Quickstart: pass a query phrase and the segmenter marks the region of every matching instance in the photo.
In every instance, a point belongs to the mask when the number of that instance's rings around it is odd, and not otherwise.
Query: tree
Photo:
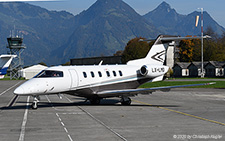
[[[62,64],[62,66],[70,66],[70,62],[65,62],[67,63]]]
[[[42,62],[38,63],[39,64],[45,66],[47,66],[46,63]]]
[[[211,26],[208,26],[204,32],[204,35],[208,35],[211,36],[212,40],[216,41],[218,39],[218,35],[213,29]]]
[[[201,40],[199,39],[194,39],[193,41],[192,39],[193,45],[193,56],[192,61],[201,61]]]
[[[213,38],[209,39],[204,39],[204,45],[203,49],[204,57],[204,61],[211,61],[209,60],[218,61],[222,61],[224,57],[224,52],[223,45],[222,45],[218,43],[222,41],[221,40],[216,33],[214,33],[213,29],[209,27],[208,27],[205,33],[206,34],[211,36]],[[179,57],[180,55],[179,61],[183,62],[200,61],[201,61],[201,40],[199,39],[192,39],[190,40],[182,40],[179,45],[180,52],[179,53]]]
[[[150,49],[150,44],[148,42],[144,41],[140,41],[140,39],[144,39],[140,37],[137,37],[133,39],[128,42],[125,48],[125,49],[122,54],[122,63],[125,63],[129,61],[130,60],[138,59],[140,58],[144,58],[146,56]]]
[[[116,52],[113,56],[122,56],[123,52],[123,50],[120,50]]]
[[[208,39],[204,40],[204,61],[225,61],[225,33],[221,36],[219,37],[214,31],[211,27],[208,27],[205,32],[205,35],[209,35],[213,38],[212,39]]]
[[[193,39],[189,40],[181,40],[179,45],[178,48],[180,49],[179,54],[180,58],[179,61],[184,62],[189,62],[193,61],[194,49],[195,45],[193,41]]]
[[[209,39],[211,40],[205,39],[204,42],[203,52],[204,54],[204,61],[218,61],[218,58],[216,56],[218,55],[216,55],[219,50],[218,45],[215,40]]]

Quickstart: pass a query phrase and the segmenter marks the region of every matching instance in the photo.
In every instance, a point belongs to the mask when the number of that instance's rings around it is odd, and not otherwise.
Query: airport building
[[[34,65],[23,69],[19,71],[20,75],[24,78],[26,79],[30,79],[34,77],[36,75],[41,71],[47,68],[48,67],[39,64],[38,65]]]
[[[176,77],[200,77],[201,75],[201,62],[189,62],[191,63],[183,62],[176,62],[173,68],[173,76]],[[225,62],[211,61],[207,61],[209,62],[204,62],[204,71],[205,77],[225,77],[225,72],[224,74],[225,66]]]

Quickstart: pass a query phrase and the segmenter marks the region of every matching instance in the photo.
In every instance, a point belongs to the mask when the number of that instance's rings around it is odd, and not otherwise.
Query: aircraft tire
[[[101,100],[100,98],[94,98],[89,100],[92,105],[99,105]]]
[[[38,102],[36,101],[34,101],[31,106],[32,108],[32,109],[36,110],[38,106]]]
[[[130,98],[128,96],[127,100],[122,100],[121,103],[123,105],[131,105],[131,101],[132,102]]]

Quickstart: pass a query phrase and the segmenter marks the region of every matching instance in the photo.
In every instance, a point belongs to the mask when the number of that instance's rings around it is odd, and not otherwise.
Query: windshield
[[[42,71],[33,78],[40,78],[53,77],[63,77],[63,72],[61,71],[56,71],[48,70],[44,70]]]

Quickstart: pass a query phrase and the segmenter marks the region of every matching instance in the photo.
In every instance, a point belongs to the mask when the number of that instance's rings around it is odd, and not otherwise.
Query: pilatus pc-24
[[[164,65],[166,51],[168,44],[174,41],[185,39],[198,39],[201,37],[182,37],[166,36],[160,35],[157,39],[145,58],[134,60],[128,62],[124,65],[101,65],[101,63],[98,65],[72,66],[60,66],[50,67],[42,71],[37,75],[33,78],[27,81],[14,90],[14,94],[21,96],[33,96],[34,100],[32,106],[35,110],[38,106],[39,96],[44,95],[63,94],[67,94],[87,98],[91,104],[99,104],[101,99],[105,98],[114,97],[121,97],[121,105],[130,105],[131,101],[130,96],[134,96],[138,94],[144,94],[153,92],[157,90],[167,90],[173,88],[193,86],[200,85],[209,85],[210,83],[176,86],[149,88],[145,88],[141,89],[137,88],[144,83],[151,82],[162,81],[165,74],[168,71],[169,67]]]

